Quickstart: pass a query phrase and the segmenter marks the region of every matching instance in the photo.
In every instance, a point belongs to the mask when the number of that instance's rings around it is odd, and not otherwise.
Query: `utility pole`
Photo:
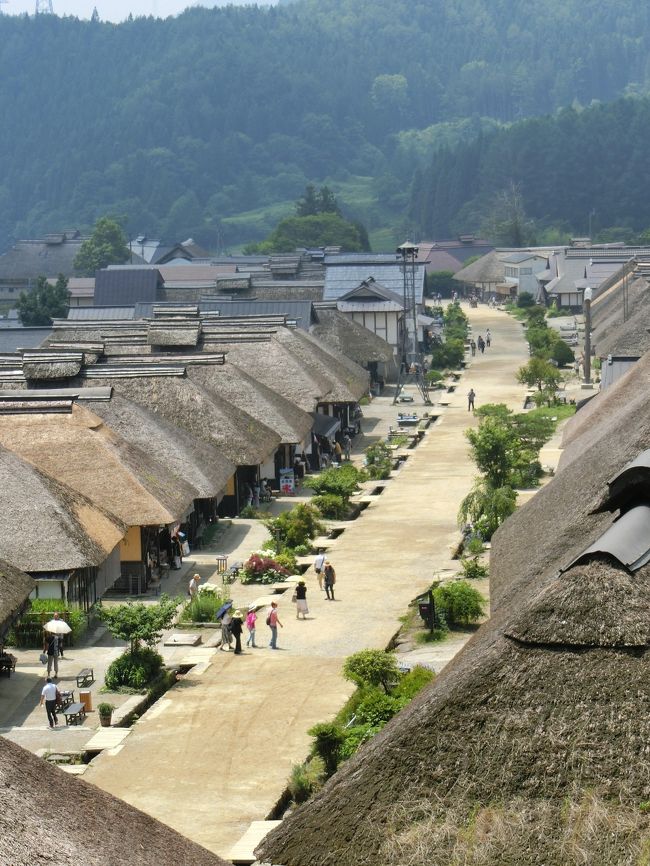
[[[36,0],[35,7],[35,15],[44,14],[54,14],[52,0]]]
[[[412,381],[419,390],[426,405],[431,404],[424,378],[423,358],[418,341],[417,307],[415,291],[416,263],[419,250],[417,246],[406,240],[396,251],[398,257],[402,259],[403,281],[403,302],[404,314],[401,344],[402,345],[397,384],[393,403],[397,402],[404,385]]]
[[[584,385],[590,388],[591,384],[591,305],[593,293],[591,287],[584,288],[583,296],[584,316],[585,331],[584,344]]]

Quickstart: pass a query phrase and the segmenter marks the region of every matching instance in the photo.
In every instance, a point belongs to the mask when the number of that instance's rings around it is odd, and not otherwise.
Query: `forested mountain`
[[[418,159],[438,140],[470,138],[491,123],[542,114],[570,104],[612,99],[627,91],[650,90],[650,24],[648,6],[635,0],[484,0],[301,0],[281,7],[192,9],[173,19],[140,18],[117,25],[50,16],[0,18],[0,248],[12,239],[70,226],[88,227],[104,212],[126,215],[128,229],[175,238],[191,235],[204,244],[215,245],[224,217],[272,203],[297,199],[307,182],[361,175],[375,177],[379,204],[400,205]]]
[[[442,237],[460,230],[478,230],[495,208],[505,189],[516,188],[527,216],[535,220],[540,228],[554,226],[586,234],[590,225],[596,231],[603,227],[619,227],[639,231],[650,227],[650,173],[648,169],[648,143],[650,139],[650,99],[636,97],[623,99],[582,110],[566,109],[552,116],[527,120],[479,137],[473,142],[438,150],[426,170],[417,173],[412,189],[411,216],[423,236]]]

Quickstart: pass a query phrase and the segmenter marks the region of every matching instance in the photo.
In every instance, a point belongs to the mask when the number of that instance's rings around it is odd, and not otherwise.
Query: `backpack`
[[[271,614],[269,613],[266,618],[266,624],[267,626],[271,626]]]

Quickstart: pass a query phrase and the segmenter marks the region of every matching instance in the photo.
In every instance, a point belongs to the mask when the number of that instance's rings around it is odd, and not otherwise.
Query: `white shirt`
[[[194,578],[192,578],[189,584],[189,591],[190,595],[194,595],[197,591],[198,590],[199,582]]]
[[[314,561],[314,568],[316,569],[320,569],[322,570],[324,562],[325,562],[325,554],[321,554],[317,555]]]
[[[56,684],[52,683],[46,683],[42,690],[41,696],[46,700],[56,700],[56,696],[57,688]]]

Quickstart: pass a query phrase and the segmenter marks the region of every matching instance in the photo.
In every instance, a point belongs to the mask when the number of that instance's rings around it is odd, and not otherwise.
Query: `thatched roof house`
[[[589,449],[590,482],[580,483],[575,461],[524,507],[529,517],[493,549],[493,562],[498,561],[509,542],[517,549],[508,563],[516,572],[495,613],[436,680],[336,773],[320,794],[292,814],[264,840],[257,853],[260,859],[285,866],[356,866],[442,863],[560,865],[577,862],[611,864],[636,863],[650,841],[650,819],[638,806],[650,798],[650,765],[646,746],[650,732],[650,622],[650,490],[638,484],[639,468],[622,473],[608,489],[604,479],[617,458],[603,465],[597,443]],[[562,491],[562,499],[544,500],[547,511],[561,504],[552,545],[543,543],[548,526],[532,528],[530,507],[554,487]],[[647,530],[638,537],[639,511],[647,515]],[[589,520],[584,509],[598,505],[605,509]],[[623,444],[625,453],[634,448],[636,429]],[[650,444],[650,428],[643,424],[645,444]],[[650,454],[641,461],[650,467]]]
[[[309,330],[322,346],[328,348],[353,361],[360,366],[367,366],[370,362],[391,363],[394,359],[393,349],[386,341],[359,323],[352,320],[335,309],[317,307],[316,313],[318,322]]]
[[[35,582],[31,577],[4,560],[0,560],[0,643],[8,630],[21,613],[25,606],[29,597],[35,586]]]
[[[14,866],[48,866],[55,863],[65,866],[136,866],[227,866],[222,859],[130,805],[79,779],[75,778],[3,737],[0,741],[0,834],[3,840],[2,862]]]
[[[505,281],[505,265],[502,260],[503,254],[493,250],[474,262],[466,266],[454,274],[453,279],[465,283],[490,291]]]
[[[183,515],[196,493],[185,480],[174,475],[170,468],[155,460],[146,450],[134,448],[109,429],[100,418],[78,404],[73,404],[68,412],[26,411],[22,414],[0,414],[0,444],[34,465],[42,472],[75,490],[129,526],[170,524]]]
[[[122,538],[126,530],[126,526],[96,506],[87,498],[49,477],[0,445],[0,485],[3,493],[0,499],[0,521],[3,527],[3,539],[0,547],[2,558],[23,571],[35,574],[45,572],[66,571],[100,565]]]

